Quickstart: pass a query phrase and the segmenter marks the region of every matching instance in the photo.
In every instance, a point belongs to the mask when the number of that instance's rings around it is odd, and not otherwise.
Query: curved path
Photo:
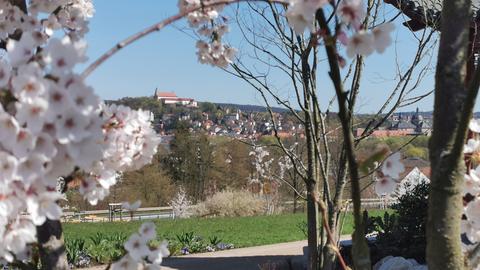
[[[307,241],[292,242],[245,248],[241,248],[216,252],[192,254],[183,256],[166,258],[162,265],[162,269],[169,270],[239,270],[272,269],[279,270],[290,269],[289,264],[295,263],[299,264],[303,255],[303,247],[307,245]]]
[[[292,269],[297,270],[303,270],[302,264],[305,260],[303,258],[303,247],[307,246],[307,240],[252,247],[205,253],[200,253],[174,257],[165,258],[161,270],[288,270]],[[351,238],[351,235],[343,235],[340,240],[348,242]],[[101,267],[97,266],[88,269],[93,270],[104,270],[105,266]]]

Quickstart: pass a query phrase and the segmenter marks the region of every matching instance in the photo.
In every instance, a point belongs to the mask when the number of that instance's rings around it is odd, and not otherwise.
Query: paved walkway
[[[296,258],[300,259],[303,254],[303,247],[307,245],[307,241],[297,241],[293,242],[246,248],[241,248],[223,251],[205,253],[201,253],[183,256],[166,258],[162,265],[162,269],[169,270],[252,270],[259,269],[262,264],[271,266],[263,269],[282,269],[288,261]],[[271,267],[275,264],[276,268]]]
[[[307,240],[299,241],[245,248],[240,248],[229,250],[215,252],[191,254],[182,256],[165,258],[162,264],[162,270],[278,270],[289,269],[289,263],[294,262],[301,262],[303,255],[303,247],[307,246]],[[350,240],[350,235],[341,236],[341,240]],[[99,270],[105,268],[96,268],[94,267],[89,270]]]

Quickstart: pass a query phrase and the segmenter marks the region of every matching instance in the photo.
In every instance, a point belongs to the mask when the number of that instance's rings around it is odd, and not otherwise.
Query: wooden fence
[[[153,219],[158,219],[162,218],[173,219],[175,218],[172,207],[168,206],[164,207],[151,207],[139,208],[133,213],[121,208],[117,211],[103,210],[81,211],[76,212],[67,210],[63,213],[62,220],[64,222],[97,222],[120,221],[142,220]],[[362,207],[365,209],[387,209],[397,201],[393,199],[389,199],[376,198],[372,199],[362,199]],[[305,211],[305,204],[303,201],[299,201],[296,210]],[[288,208],[293,206],[293,201],[287,201],[282,204],[283,207]],[[352,209],[350,201],[347,210],[348,212]]]

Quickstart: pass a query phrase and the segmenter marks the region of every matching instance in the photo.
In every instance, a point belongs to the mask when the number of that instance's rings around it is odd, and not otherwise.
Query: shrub
[[[230,217],[239,216],[252,216],[264,213],[265,207],[264,201],[247,191],[243,190],[241,191],[223,191],[215,194],[203,202],[194,207],[194,211],[195,215],[203,217],[218,216],[226,216]]]
[[[81,260],[87,257],[86,250],[86,244],[84,239],[70,239],[66,238],[65,241],[65,245],[67,256],[68,263],[74,266],[79,266]],[[83,266],[88,266],[86,265],[80,265]]]
[[[376,243],[381,258],[389,255],[396,256],[401,256],[407,258],[412,258],[421,263],[425,262],[426,237],[425,235],[426,229],[428,202],[429,184],[421,181],[419,184],[411,188],[406,187],[410,191],[405,193],[398,198],[399,202],[391,207],[395,210],[394,214],[385,213],[383,219],[379,217],[374,218],[377,228],[379,232]]]
[[[128,237],[124,234],[120,233],[115,233],[110,235],[99,233],[97,233],[89,238],[91,243],[88,247],[88,255],[92,258],[99,263],[109,263],[117,260],[121,258],[125,253],[123,246]]]

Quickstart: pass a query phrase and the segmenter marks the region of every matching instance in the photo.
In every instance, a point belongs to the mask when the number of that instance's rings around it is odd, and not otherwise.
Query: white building
[[[189,107],[198,107],[197,101],[191,98],[180,98],[173,92],[160,92],[156,89],[154,94],[154,98],[161,101],[163,104],[170,105],[177,105]]]

